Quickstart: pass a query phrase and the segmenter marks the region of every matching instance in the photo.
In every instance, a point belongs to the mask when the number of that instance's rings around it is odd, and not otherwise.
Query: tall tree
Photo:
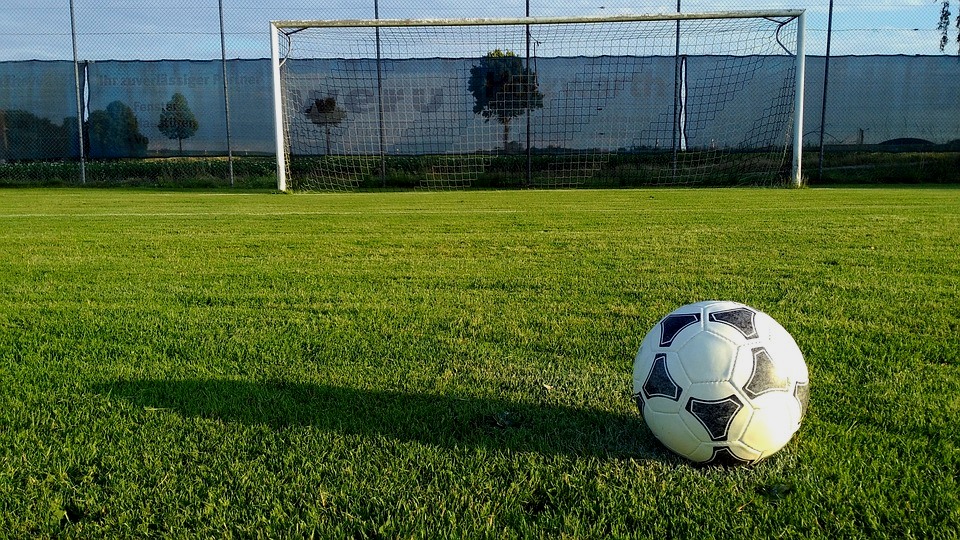
[[[940,31],[940,50],[945,51],[946,47],[950,40],[951,17],[952,17],[950,0],[942,0],[940,16],[937,29]],[[956,39],[958,46],[958,53],[960,53],[960,14],[953,25],[959,30]]]
[[[158,127],[159,131],[170,139],[178,139],[180,155],[183,153],[182,145],[182,141],[193,136],[199,128],[199,123],[189,106],[187,100],[183,94],[179,93],[174,93],[171,99],[165,106],[160,116]]]
[[[503,143],[505,153],[509,148],[510,121],[528,111],[543,108],[543,94],[539,92],[536,73],[524,67],[523,62],[514,52],[495,49],[481,58],[479,64],[471,67],[468,88],[475,99],[474,112],[487,120],[494,119],[503,126]]]
[[[146,155],[149,139],[139,132],[138,118],[130,107],[119,101],[114,101],[107,105],[106,110],[98,110],[91,112],[87,120],[87,135],[85,141],[89,146],[88,154],[92,157],[114,158],[119,157],[141,157]]]
[[[304,113],[310,121],[314,124],[325,128],[326,136],[326,155],[331,154],[331,127],[340,124],[346,117],[346,111],[339,107],[334,97],[328,97],[326,98],[314,98]]]

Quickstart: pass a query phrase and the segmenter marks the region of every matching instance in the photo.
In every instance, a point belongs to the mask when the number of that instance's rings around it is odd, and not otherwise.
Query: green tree
[[[950,39],[951,16],[952,17],[950,0],[942,0],[940,16],[938,24],[938,29],[940,32],[940,50],[944,51]],[[959,14],[953,25],[960,31],[960,16]],[[956,39],[958,46],[958,52],[960,52],[960,33],[959,31]]]
[[[338,106],[335,97],[326,97],[328,98],[314,99],[313,101],[304,112],[308,119],[314,124],[325,128],[326,136],[326,155],[331,154],[331,127],[338,125],[346,118],[346,111]]]
[[[179,152],[183,154],[182,141],[193,136],[198,129],[199,123],[191,110],[185,97],[180,93],[174,93],[171,99],[165,106],[160,116],[158,127],[159,131],[165,135],[170,139],[177,139],[179,144]]]
[[[88,154],[92,157],[141,157],[146,155],[149,139],[140,133],[139,129],[138,120],[132,109],[120,101],[114,101],[107,105],[106,109],[94,111],[90,114],[87,123],[87,130],[88,136],[85,143],[89,145]]]
[[[76,130],[76,122],[71,123],[75,127],[72,132],[68,130],[66,118],[63,125],[58,125],[49,120],[23,110],[0,110],[0,160],[15,159],[61,159],[77,155],[71,146]]]
[[[496,49],[481,58],[479,64],[471,67],[468,88],[475,99],[474,112],[487,120],[494,119],[503,126],[503,144],[505,153],[509,148],[510,121],[530,110],[543,108],[543,94],[539,92],[536,73],[524,67],[522,59],[511,51],[503,51]]]
[[[9,154],[9,144],[8,129],[6,119],[6,115],[7,111],[0,109],[0,137],[2,137],[2,153],[0,153],[0,159],[8,160]]]

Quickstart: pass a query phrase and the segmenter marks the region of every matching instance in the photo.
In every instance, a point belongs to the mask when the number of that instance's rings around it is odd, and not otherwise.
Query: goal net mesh
[[[279,28],[280,92],[287,185],[294,190],[352,190],[369,187],[452,189],[470,187],[578,187],[668,185],[782,185],[789,176],[796,74],[797,18],[776,17],[449,26],[305,26]]]

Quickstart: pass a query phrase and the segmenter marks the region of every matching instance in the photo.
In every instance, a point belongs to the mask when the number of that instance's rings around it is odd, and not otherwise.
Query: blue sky
[[[218,0],[75,0],[79,57],[91,60],[120,59],[210,59],[220,57]],[[909,0],[862,2],[853,0],[835,0],[833,54],[939,54],[937,28],[940,0]],[[373,1],[357,0],[224,0],[227,56],[231,58],[268,57],[267,21],[271,19],[328,18],[373,18]],[[68,3],[64,0],[4,0],[0,13],[0,60],[68,59],[72,57]],[[380,17],[387,18],[508,17],[523,16],[525,0],[380,0]],[[738,9],[801,8],[808,9],[808,53],[816,55],[825,53],[828,0],[772,0],[760,2],[734,2],[723,0],[682,0],[682,11],[708,11]],[[675,11],[676,1],[572,0],[531,0],[532,15],[609,14]]]

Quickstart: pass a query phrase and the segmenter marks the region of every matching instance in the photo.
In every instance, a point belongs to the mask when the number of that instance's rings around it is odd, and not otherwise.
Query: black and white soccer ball
[[[633,374],[633,396],[649,429],[670,450],[697,463],[751,464],[770,456],[786,445],[798,429],[807,407],[809,392],[808,371],[801,352],[791,335],[769,315],[745,305],[727,301],[708,301],[683,306],[664,317],[646,335],[635,358]]]

